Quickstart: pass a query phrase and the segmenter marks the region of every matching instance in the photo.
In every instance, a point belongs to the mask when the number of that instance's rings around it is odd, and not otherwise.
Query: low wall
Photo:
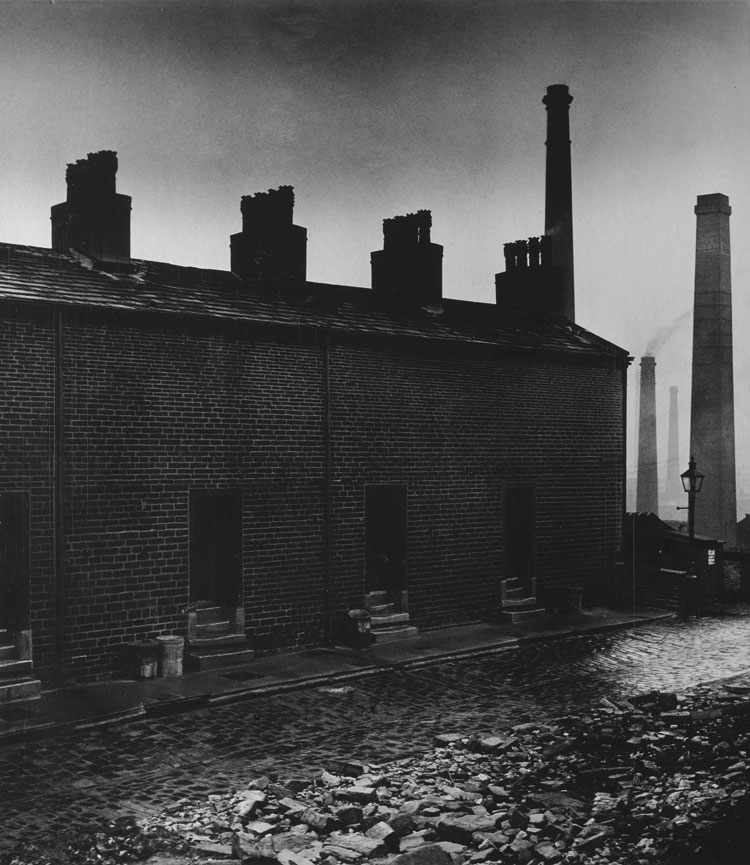
[[[636,566],[635,573],[632,564],[620,562],[616,566],[616,574],[612,604],[625,608],[633,605],[658,608],[684,614],[691,599],[691,581],[686,571],[640,566]]]

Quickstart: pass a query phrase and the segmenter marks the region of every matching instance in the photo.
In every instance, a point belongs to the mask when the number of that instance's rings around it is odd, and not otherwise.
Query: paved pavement
[[[663,611],[639,609],[628,613],[596,607],[576,615],[552,617],[519,625],[505,622],[470,625],[427,632],[417,638],[376,645],[363,652],[340,647],[261,657],[233,671],[190,673],[180,678],[135,681],[131,679],[110,680],[87,686],[72,687],[45,692],[40,700],[0,706],[0,743],[11,740],[25,740],[42,735],[58,734],[64,728],[79,729],[146,715],[173,713],[205,705],[220,704],[246,698],[248,694],[277,692],[319,682],[341,681],[389,669],[420,665],[447,657],[496,651],[521,644],[632,625],[665,617]]]
[[[516,641],[509,649],[475,654],[438,657],[432,635],[425,636],[420,650],[413,646],[405,663],[378,670],[370,663],[361,678],[322,679],[304,690],[258,689],[239,700],[183,713],[139,717],[130,723],[58,731],[58,735],[30,741],[8,741],[0,747],[0,806],[3,826],[0,855],[16,842],[86,825],[106,816],[151,813],[181,801],[224,791],[264,773],[307,773],[323,767],[333,757],[350,757],[377,763],[428,748],[435,733],[455,731],[491,733],[522,720],[580,712],[604,696],[615,697],[652,689],[686,689],[698,683],[739,674],[750,669],[750,616],[682,621],[668,620],[554,641]],[[326,661],[323,650],[308,656],[313,666]],[[432,653],[432,664],[414,663]]]

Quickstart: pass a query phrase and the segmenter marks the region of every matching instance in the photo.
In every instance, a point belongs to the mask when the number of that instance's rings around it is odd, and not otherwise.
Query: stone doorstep
[[[394,626],[371,630],[371,633],[374,638],[375,643],[381,644],[398,640],[412,638],[418,636],[418,627],[411,625],[397,625]]]
[[[387,592],[383,591],[373,591],[365,594],[363,600],[365,608],[371,609],[372,605],[378,605],[387,603]]]
[[[502,584],[506,591],[521,588],[521,584],[519,578],[508,578],[501,581]]]
[[[0,704],[4,704],[16,701],[27,700],[33,700],[41,698],[41,681],[30,677],[24,677],[4,683],[0,680]]]
[[[386,603],[384,604],[374,604],[370,605],[369,610],[373,616],[377,615],[381,615],[388,614],[395,612],[395,603]]]
[[[13,659],[17,657],[17,652],[16,647],[12,644],[5,645],[0,645],[0,659]]]
[[[201,671],[241,666],[253,660],[255,655],[254,649],[243,648],[232,651],[203,651],[191,649],[186,656],[186,666],[191,670]]]
[[[242,644],[246,644],[246,637],[242,634],[220,634],[215,636],[198,637],[187,641],[189,648],[199,650]]]
[[[390,614],[376,615],[371,615],[371,628],[379,628],[383,626],[401,624],[409,621],[409,613],[388,613]]]
[[[537,599],[533,596],[524,596],[509,598],[506,597],[502,602],[503,610],[508,609],[536,609]]]
[[[506,588],[504,596],[506,600],[522,597],[528,597],[528,588],[518,587],[520,588],[512,588],[510,589]]]
[[[512,610],[502,613],[503,617],[510,620],[512,623],[516,623],[539,620],[546,618],[546,608],[532,608],[534,609],[529,609],[513,611]]]
[[[21,660],[11,657],[0,660],[0,682],[3,676],[12,675],[24,674],[31,671],[33,665],[31,660]]]
[[[197,623],[200,625],[211,623],[224,618],[222,606],[214,605],[215,606],[199,607],[195,609]]]
[[[231,633],[230,623],[227,619],[223,621],[215,621],[200,623],[197,624],[197,631],[199,635],[224,634]]]

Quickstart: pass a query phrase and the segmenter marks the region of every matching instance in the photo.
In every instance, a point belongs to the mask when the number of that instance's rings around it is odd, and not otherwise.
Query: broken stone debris
[[[351,760],[332,760],[325,770],[309,778],[255,778],[242,789],[196,802],[185,799],[161,814],[141,821],[146,831],[161,830],[190,844],[187,861],[204,863],[231,858],[249,865],[329,865],[386,862],[402,865],[455,865],[490,862],[542,865],[552,863],[616,863],[620,865],[698,861],[701,850],[720,862],[750,861],[745,829],[750,813],[750,692],[736,684],[702,688],[685,697],[654,692],[623,700],[606,700],[586,714],[537,723],[528,721],[484,738],[447,731],[436,736],[434,750],[418,757],[372,766]]]
[[[314,865],[392,859],[404,865],[500,861],[521,863],[594,862],[638,863],[667,861],[711,839],[711,829],[749,804],[747,789],[750,741],[746,691],[732,690],[720,695],[700,692],[680,700],[673,694],[652,693],[621,702],[608,700],[585,716],[570,716],[554,722],[518,724],[510,731],[482,739],[450,733],[438,735],[433,753],[387,766],[369,766],[338,760],[305,787],[297,780],[293,802],[271,796],[247,818],[235,805],[247,799],[247,789],[212,804],[206,823],[219,826],[228,811],[234,815],[234,856],[247,862],[274,859],[288,865],[305,865],[300,859],[278,858],[288,849]],[[179,830],[180,812],[164,816],[171,830]],[[195,826],[196,805],[186,815]]]

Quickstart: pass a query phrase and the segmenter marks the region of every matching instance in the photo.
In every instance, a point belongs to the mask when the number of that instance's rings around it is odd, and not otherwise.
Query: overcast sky
[[[660,464],[666,464],[666,414],[670,384],[680,387],[682,463],[687,461],[696,195],[719,192],[729,195],[731,207],[739,497],[750,499],[750,122],[750,18],[748,2],[505,2],[498,0],[330,0],[221,2],[78,2],[0,3],[0,125],[3,147],[0,241],[50,246],[49,207],[65,198],[65,165],[95,150],[112,149],[119,153],[118,191],[133,196],[132,253],[137,257],[227,269],[230,234],[240,229],[240,196],[284,184],[295,186],[295,221],[308,229],[308,277],[327,282],[369,285],[369,253],[381,247],[383,218],[425,207],[433,211],[433,240],[445,246],[444,287],[448,296],[492,301],[495,272],[503,269],[502,243],[543,232],[545,112],[541,100],[549,83],[570,86],[577,322],[629,350],[637,358],[656,340]],[[633,453],[635,419],[628,429]]]

